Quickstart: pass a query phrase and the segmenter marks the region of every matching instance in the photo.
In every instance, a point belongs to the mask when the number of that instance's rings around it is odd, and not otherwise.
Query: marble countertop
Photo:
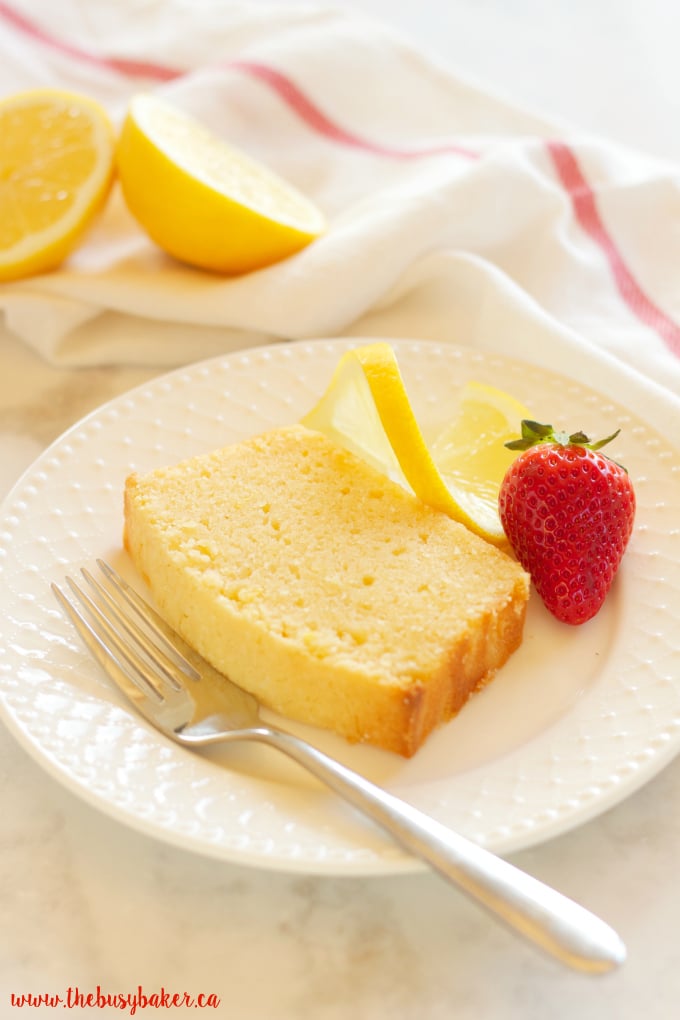
[[[0,914],[0,1014],[4,1016],[11,993],[65,994],[68,988],[122,992],[165,989],[218,995],[223,1003],[216,1015],[282,1020],[340,1020],[350,1016],[367,1020],[470,1018],[558,1020],[674,1016],[680,991],[676,959],[676,920],[680,906],[678,871],[680,766],[677,761],[627,801],[576,831],[511,857],[516,864],[588,906],[616,928],[627,943],[630,958],[621,972],[597,979],[568,972],[514,938],[430,873],[376,878],[333,878],[271,873],[200,857],[159,843],[125,827],[76,798],[41,769],[4,728],[0,726],[0,880],[3,892]],[[50,367],[9,335],[0,336],[0,495],[4,495],[37,455],[77,419],[110,398],[150,377],[151,372],[137,368],[63,370]]]
[[[264,1020],[492,1020],[598,1020],[669,1019],[677,1015],[680,992],[677,945],[680,886],[676,855],[680,840],[680,765],[677,761],[623,803],[572,832],[511,857],[516,864],[597,912],[618,930],[628,946],[629,959],[620,972],[596,979],[569,972],[525,946],[430,873],[377,878],[332,878],[268,872],[208,859],[161,844],[106,817],[57,783],[0,726],[0,1016],[14,1016],[10,994],[65,994],[68,988],[116,993],[175,991],[218,996],[222,1004],[207,1015]],[[48,365],[5,331],[0,336],[0,499],[50,441],[92,409],[156,373],[140,368],[61,369]],[[501,4],[484,5],[484,18],[465,3],[420,5],[420,34],[442,54],[468,61],[465,70],[490,71],[493,86],[516,84],[515,97],[529,101],[526,68],[514,79],[511,61],[490,70],[488,49],[483,59],[465,48],[485,28],[496,49],[548,42],[547,13],[528,1],[520,5],[526,28],[509,21]],[[596,26],[616,17],[616,37],[608,39],[613,81],[624,80],[628,48],[641,45],[652,67],[654,38],[667,56],[666,4],[652,3],[643,22],[636,4],[594,4]],[[589,127],[670,158],[680,155],[677,132],[669,135],[642,110],[603,97],[599,111],[591,106]],[[576,119],[585,109],[585,83],[575,90],[547,67],[543,101],[554,99],[555,113]],[[661,62],[637,94],[655,95],[664,114],[677,113],[678,77]],[[375,2],[353,4],[415,30],[410,5]],[[585,17],[577,6],[560,41],[574,56]],[[121,1011],[78,1008],[76,1016],[127,1015]],[[585,46],[584,64],[594,78],[596,64],[591,41]],[[649,24],[658,14],[657,37]],[[51,1015],[47,1005],[37,1015]]]

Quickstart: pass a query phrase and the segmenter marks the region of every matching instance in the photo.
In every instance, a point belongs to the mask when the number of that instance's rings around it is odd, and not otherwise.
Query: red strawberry
[[[506,535],[519,562],[530,574],[537,590],[550,612],[560,620],[573,625],[584,623],[599,611],[611,586],[632,532],[636,503],[632,483],[625,469],[597,451],[619,433],[593,443],[581,432],[569,435],[532,421],[522,421],[522,439],[505,444],[510,448],[523,450],[505,474],[499,493],[499,513]]]

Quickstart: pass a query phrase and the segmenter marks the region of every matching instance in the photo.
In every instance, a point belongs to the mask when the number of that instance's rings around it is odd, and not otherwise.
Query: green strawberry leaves
[[[544,424],[524,418],[521,423],[521,438],[504,443],[505,447],[512,450],[526,450],[541,443],[551,443],[562,447],[575,446],[580,446],[593,451],[598,451],[611,442],[620,434],[620,428],[601,440],[593,441],[581,430],[570,434],[564,431],[555,429],[549,424]]]

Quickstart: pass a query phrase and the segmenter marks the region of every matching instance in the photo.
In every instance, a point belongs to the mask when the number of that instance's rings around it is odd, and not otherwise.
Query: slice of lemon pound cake
[[[125,545],[166,620],[215,667],[278,713],[410,757],[438,724],[455,714],[473,691],[489,679],[521,642],[529,585],[528,577],[516,562],[440,512],[431,509],[324,435],[294,424],[126,481],[125,499]]]

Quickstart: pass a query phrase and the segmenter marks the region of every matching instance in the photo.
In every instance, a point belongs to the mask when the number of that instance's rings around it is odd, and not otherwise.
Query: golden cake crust
[[[126,481],[124,543],[166,620],[215,667],[279,713],[410,757],[435,727],[457,713],[472,692],[490,679],[521,642],[529,585],[527,575],[515,561],[442,514],[426,506],[346,450],[302,426],[288,426]]]

